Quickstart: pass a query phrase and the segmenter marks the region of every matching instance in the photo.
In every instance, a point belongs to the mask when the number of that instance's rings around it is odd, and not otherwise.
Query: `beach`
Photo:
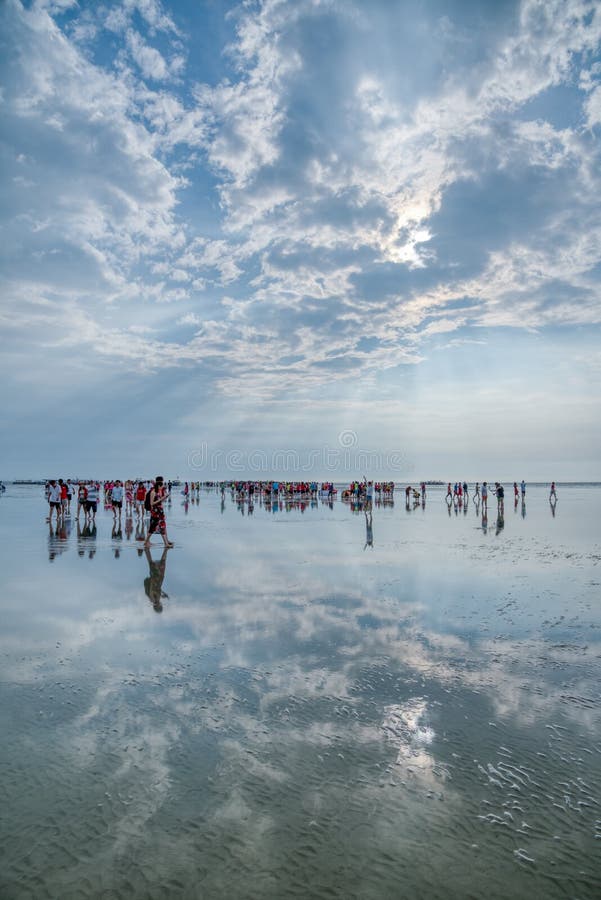
[[[502,524],[494,497],[489,498],[487,523],[471,499],[461,509],[445,503],[446,486],[428,486],[425,504],[407,506],[400,486],[391,505],[374,503],[370,513],[340,501],[274,505],[238,503],[232,493],[201,489],[198,502],[187,502],[176,487],[165,510],[173,548],[165,551],[157,539],[147,555],[136,537],[135,516],[115,534],[112,511],[100,505],[94,530],[78,529],[75,513],[59,531],[48,528],[43,487],[9,485],[0,499],[3,590],[0,653],[2,897],[254,898],[321,897],[335,898],[598,897],[601,880],[601,605],[601,542],[598,525],[601,485],[558,485],[556,507],[549,506],[549,485],[528,486],[524,505],[506,489]]]

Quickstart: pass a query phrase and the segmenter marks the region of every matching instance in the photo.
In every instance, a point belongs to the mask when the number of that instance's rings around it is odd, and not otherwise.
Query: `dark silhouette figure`
[[[166,561],[169,547],[164,547],[161,558],[157,561],[153,560],[150,549],[145,547],[145,553],[149,567],[149,574],[144,580],[144,590],[155,611],[159,613],[163,611],[162,599],[168,598],[168,594],[163,591],[162,587],[166,572]]]

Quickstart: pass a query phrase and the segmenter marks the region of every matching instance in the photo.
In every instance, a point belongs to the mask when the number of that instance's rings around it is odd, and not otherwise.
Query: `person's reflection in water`
[[[224,513],[225,509],[225,496],[222,492],[221,497],[221,501],[220,510],[222,514]]]
[[[135,538],[136,541],[144,541],[146,536],[145,528],[144,515],[137,517],[136,521]]]
[[[482,518],[481,522],[482,526],[482,529],[485,535],[487,533],[488,523],[488,517],[487,506],[483,504],[482,513]]]
[[[504,528],[504,514],[499,511],[496,522],[496,535],[499,535]]]
[[[90,560],[94,557],[96,550],[96,536],[97,532],[95,519],[86,519],[82,528],[80,528],[79,521],[77,521],[77,531],[78,553],[80,557],[84,556],[87,548]]]
[[[56,557],[62,553],[65,548],[61,544],[59,519],[55,530],[53,527],[52,522],[49,522],[48,551],[49,557],[49,561],[53,562]]]
[[[550,500],[550,507],[553,518],[556,514],[557,499],[555,498],[554,500]]]
[[[169,547],[164,547],[161,558],[157,561],[153,560],[150,549],[145,547],[145,553],[149,567],[149,574],[144,580],[144,590],[153,607],[156,612],[163,612],[162,598],[168,598],[168,594],[163,591],[162,587],[166,572],[166,563]]]
[[[121,516],[119,516],[114,518],[113,522],[112,533],[112,539],[117,541],[121,541],[123,536],[122,531]],[[113,547],[114,557],[116,559],[120,557],[120,547],[118,546]]]
[[[523,519],[526,517],[526,506],[525,499],[522,499],[521,506],[521,515]],[[522,497],[524,496],[523,494]]]
[[[373,550],[373,525],[372,514],[371,510],[365,510],[366,536],[366,541],[364,547],[364,551],[369,545]]]
[[[133,520],[131,514],[125,518],[125,532],[126,540],[130,542],[133,531]]]

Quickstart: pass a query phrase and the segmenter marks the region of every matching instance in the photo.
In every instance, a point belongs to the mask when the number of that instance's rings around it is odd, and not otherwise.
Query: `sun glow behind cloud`
[[[308,418],[315,441],[328,441],[334,429],[362,423],[372,445],[404,441],[414,458],[435,466],[436,428],[423,422],[445,416],[445,397],[471,434],[470,465],[483,465],[495,442],[511,460],[526,460],[534,477],[542,446],[562,445],[552,462],[570,477],[597,477],[600,295],[599,119],[601,13],[589,2],[374,4],[272,0],[200,10],[194,3],[130,0],[114,4],[7,1],[0,10],[3,207],[2,312],[5,382],[11,386],[4,413],[17,423],[4,448],[10,464],[38,470],[47,450],[24,457],[20,448],[35,429],[22,415],[28,409],[39,426],[55,420],[75,438],[70,462],[107,458],[104,438],[93,450],[64,412],[67,408],[84,432],[96,434],[105,411],[120,430],[133,426],[141,439],[150,437],[147,411],[163,404],[163,428],[180,460],[201,434],[230,441],[301,443]],[[500,412],[529,439],[499,440]],[[444,452],[460,459],[466,443],[447,431]],[[565,426],[585,443],[565,444]],[[130,463],[134,450],[121,445],[121,456]]]

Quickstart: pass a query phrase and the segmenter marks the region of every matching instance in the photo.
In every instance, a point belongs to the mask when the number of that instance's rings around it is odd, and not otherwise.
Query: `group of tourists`
[[[49,508],[48,522],[51,526],[54,515],[57,528],[61,520],[71,516],[71,502],[77,498],[77,510],[76,515],[78,522],[83,511],[86,524],[95,522],[102,491],[105,508],[112,509],[114,521],[120,520],[124,503],[127,516],[135,514],[141,521],[148,514],[149,518],[148,531],[139,538],[147,547],[153,534],[160,534],[166,547],[173,546],[168,537],[163,503],[170,497],[172,482],[165,484],[163,476],[157,476],[155,480],[137,481],[128,480],[124,482],[118,479],[101,483],[95,480],[73,482],[69,479],[50,479],[46,484],[45,492]]]
[[[502,511],[504,507],[505,490],[503,485],[498,482],[494,482],[494,488],[488,485],[487,481],[482,481],[482,487],[478,481],[475,485],[473,493],[473,501],[478,505],[482,503],[483,507],[488,506],[488,501],[489,493],[494,495],[497,500],[498,508]],[[448,504],[455,503],[460,506],[469,501],[469,484],[465,482],[456,482],[453,486],[448,482],[446,498]],[[515,481],[513,484],[515,503],[517,504],[520,493],[523,502],[525,501],[526,491],[526,482],[522,480],[520,486]]]
[[[106,509],[112,510],[114,523],[120,523],[123,506],[127,516],[136,515],[138,520],[137,537],[147,548],[154,533],[160,535],[166,548],[172,546],[167,534],[164,504],[170,501],[174,483],[158,476],[153,480],[108,480],[101,482],[95,480],[79,481],[52,479],[46,483],[46,496],[49,507],[48,521],[51,526],[54,516],[57,529],[60,522],[71,516],[71,503],[77,501],[77,522],[83,512],[86,525],[94,524],[101,495]],[[198,501],[202,486],[220,491],[223,507],[226,489],[239,505],[253,506],[255,498],[269,509],[285,504],[310,503],[317,506],[318,498],[331,504],[337,494],[337,489],[332,482],[301,481],[285,482],[271,481],[225,481],[208,483],[185,482],[181,491],[186,509],[190,499]],[[365,478],[351,482],[348,488],[342,490],[340,499],[351,504],[353,510],[371,510],[373,503],[393,504],[395,486],[393,482],[374,482]],[[502,515],[504,510],[505,487],[497,481],[493,487],[485,481],[475,484],[471,495],[477,508],[487,509],[489,494],[496,496],[498,512]],[[460,508],[469,501],[470,487],[466,481],[447,484],[446,500],[449,507]],[[425,507],[427,483],[421,482],[418,489],[409,484],[404,488],[407,509],[420,505]],[[527,484],[523,481],[512,483],[516,508],[520,497],[524,508]],[[556,484],[552,482],[550,492],[551,506],[557,502]]]
[[[236,499],[261,497],[265,499],[273,499],[284,500],[288,499],[303,500],[316,499],[320,497],[334,497],[338,491],[331,482],[304,481],[252,480],[219,481],[219,489],[222,495],[229,490]]]

